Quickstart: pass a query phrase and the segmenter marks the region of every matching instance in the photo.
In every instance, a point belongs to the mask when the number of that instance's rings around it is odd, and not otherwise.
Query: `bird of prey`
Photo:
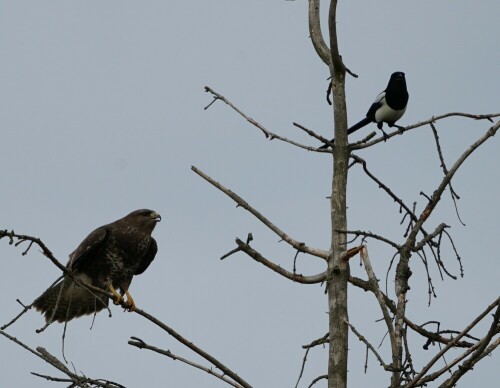
[[[373,122],[377,123],[377,127],[383,132],[384,138],[388,138],[386,134],[382,129],[383,123],[387,123],[389,127],[395,126],[400,129],[403,128],[394,124],[405,114],[409,96],[406,85],[405,74],[402,72],[394,72],[391,76],[386,89],[378,95],[368,111],[366,117],[351,127],[347,131],[348,135]],[[329,147],[326,143],[318,149],[325,149]],[[334,139],[330,141],[333,143]]]
[[[109,224],[99,227],[89,234],[69,257],[67,268],[78,281],[109,291],[114,295],[113,300],[115,304],[122,303],[124,293],[127,297],[126,303],[130,312],[135,308],[135,304],[128,290],[134,275],[142,274],[152,262],[157,252],[157,243],[151,235],[156,225],[161,219],[160,215],[154,211],[146,209],[141,209],[134,211],[122,218]],[[34,307],[44,315],[47,322],[64,322],[83,315],[96,313],[108,306],[108,297],[77,285],[67,273],[63,279],[48,289],[34,301]]]

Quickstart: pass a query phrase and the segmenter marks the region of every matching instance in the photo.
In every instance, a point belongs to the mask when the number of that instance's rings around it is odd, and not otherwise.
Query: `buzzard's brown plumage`
[[[152,210],[142,209],[137,210],[114,222],[100,227],[90,233],[71,255],[67,267],[73,274],[76,279],[102,289],[111,291],[115,297],[115,303],[122,301],[123,294],[127,294],[129,309],[136,307],[128,291],[133,276],[143,273],[148,267],[157,253],[157,244],[151,234],[157,222],[161,220],[160,215]],[[46,321],[55,321],[64,322],[83,315],[95,313],[108,306],[108,296],[98,295],[75,284],[67,274],[62,280],[44,292],[34,303],[34,307],[45,315]]]

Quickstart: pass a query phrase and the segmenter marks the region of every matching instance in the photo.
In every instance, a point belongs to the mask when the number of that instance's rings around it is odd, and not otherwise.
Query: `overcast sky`
[[[40,237],[62,263],[92,229],[115,220],[138,208],[152,208],[163,216],[153,233],[160,250],[149,270],[134,279],[130,290],[138,306],[148,311],[229,366],[255,387],[295,387],[303,355],[302,345],[324,335],[328,329],[327,300],[321,285],[295,285],[240,253],[220,262],[219,257],[235,247],[234,238],[254,233],[253,247],[288,270],[292,268],[294,251],[231,200],[190,171],[193,164],[239,194],[291,236],[314,247],[328,249],[330,232],[329,201],[332,166],[330,154],[309,153],[284,143],[266,140],[261,132],[219,102],[204,110],[211,99],[203,87],[211,86],[272,131],[310,145],[320,145],[291,125],[296,121],[330,138],[333,133],[331,109],[325,101],[328,70],[315,53],[308,36],[307,1],[262,0],[244,1],[0,1],[0,228]],[[363,118],[374,97],[384,88],[392,71],[405,71],[410,95],[407,112],[399,124],[408,125],[447,112],[489,113],[500,112],[498,1],[377,1],[341,2],[338,9],[339,45],[345,64],[360,77],[347,79],[347,103],[350,123]],[[452,182],[461,198],[458,205],[465,227],[459,223],[448,191],[426,227],[432,231],[441,221],[449,225],[465,269],[465,278],[441,280],[435,264],[429,265],[438,297],[428,308],[426,278],[419,257],[412,258],[408,314],[416,324],[437,319],[450,329],[461,330],[499,294],[498,213],[500,155],[497,135],[472,155]],[[112,306],[113,318],[100,312],[91,331],[91,316],[70,322],[66,336],[66,356],[76,370],[95,378],[109,378],[130,387],[222,387],[227,385],[207,374],[161,356],[126,345],[132,335],[205,365],[196,355],[140,317]],[[431,195],[443,177],[430,128],[424,127],[357,153],[368,161],[370,169],[403,199],[421,210],[426,203],[419,191]],[[21,311],[16,298],[29,305],[60,273],[37,249],[22,257],[23,246],[16,248],[0,240],[0,325]],[[404,231],[398,207],[354,166],[349,175],[349,229],[371,230],[402,243]],[[54,387],[29,372],[60,376],[53,368],[4,338],[0,338],[1,387]],[[455,118],[436,123],[448,166],[489,127],[489,123]],[[386,332],[374,296],[350,287],[349,320],[376,346]],[[7,331],[33,347],[42,346],[60,358],[62,326],[56,323],[40,335],[34,332],[44,324],[42,316],[31,310]],[[368,374],[364,374],[364,346],[351,335],[349,361],[349,387],[387,387],[389,377],[370,355]],[[462,381],[461,386],[487,386],[498,379],[499,353],[485,359]],[[327,348],[311,350],[300,387],[327,371]],[[377,277],[384,279],[393,251],[371,241],[367,244]],[[298,273],[313,274],[324,271],[322,260],[300,255],[297,264]],[[422,351],[423,339],[411,336],[416,367],[422,367],[438,350]],[[444,262],[454,275],[460,271],[449,245],[443,248]],[[366,278],[357,258],[351,264],[351,274]],[[373,125],[352,136],[355,140],[376,129]],[[389,361],[387,338],[380,352]],[[483,325],[473,333],[482,337],[487,326]]]

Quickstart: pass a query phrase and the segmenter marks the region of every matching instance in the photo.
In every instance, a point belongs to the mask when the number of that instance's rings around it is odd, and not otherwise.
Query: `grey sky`
[[[329,245],[329,196],[332,163],[329,155],[309,153],[277,141],[268,142],[259,131],[218,102],[205,112],[202,108],[212,100],[202,87],[210,85],[272,131],[311,145],[319,144],[292,126],[294,120],[330,138],[332,113],[325,100],[327,69],[316,55],[308,38],[306,1],[215,1],[0,1],[0,228],[40,237],[62,262],[93,228],[112,221],[139,207],[157,210],[164,218],[154,231],[160,250],[148,272],[135,278],[130,289],[136,303],[221,360],[256,387],[294,387],[303,357],[301,346],[327,333],[327,303],[322,287],[293,284],[240,254],[220,262],[219,257],[234,247],[234,238],[253,233],[255,249],[290,270],[295,252],[233,202],[190,171],[193,164],[238,193],[293,237],[325,250]],[[410,94],[408,111],[399,124],[406,125],[446,112],[492,113],[500,111],[498,1],[374,1],[341,2],[338,12],[340,50],[347,66],[361,77],[347,80],[349,122],[359,120],[395,70],[405,71]],[[467,226],[460,226],[447,192],[428,229],[442,222],[449,224],[465,266],[465,279],[441,281],[435,265],[430,265],[438,296],[427,308],[426,279],[419,258],[413,258],[409,315],[417,324],[433,319],[460,330],[498,295],[498,211],[500,155],[497,135],[469,159],[454,181],[461,216]],[[65,353],[76,369],[96,378],[109,378],[130,387],[220,387],[226,385],[204,373],[168,359],[127,345],[129,336],[136,336],[187,358],[199,361],[192,353],[143,319],[113,307],[113,318],[99,314],[92,330],[90,316],[69,323]],[[426,203],[419,191],[431,195],[442,176],[430,128],[422,128],[357,154],[368,160],[370,168],[408,203]],[[0,241],[0,325],[18,314],[16,297],[29,304],[58,276],[58,270],[34,249],[26,257],[4,240]],[[371,230],[402,242],[399,208],[355,168],[349,173],[349,228]],[[0,338],[0,386],[39,387],[55,386],[30,375],[29,371],[57,375],[56,371],[15,345]],[[489,127],[486,122],[450,118],[437,124],[446,160],[449,165]],[[349,320],[376,345],[385,333],[374,297],[351,287]],[[7,330],[33,347],[42,346],[60,357],[62,326],[54,324],[43,334],[34,333],[44,322],[34,310]],[[386,386],[388,378],[371,356],[367,376],[363,372],[365,348],[351,336],[349,362],[350,387]],[[499,353],[481,362],[461,386],[484,386],[497,377]],[[327,350],[311,350],[301,386],[327,371]],[[371,241],[367,247],[377,275],[383,279],[393,252]],[[323,270],[321,260],[299,255],[298,272],[312,274]],[[412,338],[417,366],[432,356],[437,349],[421,354],[422,339]],[[446,264],[455,275],[459,270],[451,250],[446,251]],[[355,258],[350,272],[365,277]]]

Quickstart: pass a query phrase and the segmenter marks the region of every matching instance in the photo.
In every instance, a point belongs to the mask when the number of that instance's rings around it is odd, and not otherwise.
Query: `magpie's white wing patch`
[[[384,91],[377,96],[373,103],[374,104],[378,104],[380,103],[385,104],[385,98],[386,92]]]

